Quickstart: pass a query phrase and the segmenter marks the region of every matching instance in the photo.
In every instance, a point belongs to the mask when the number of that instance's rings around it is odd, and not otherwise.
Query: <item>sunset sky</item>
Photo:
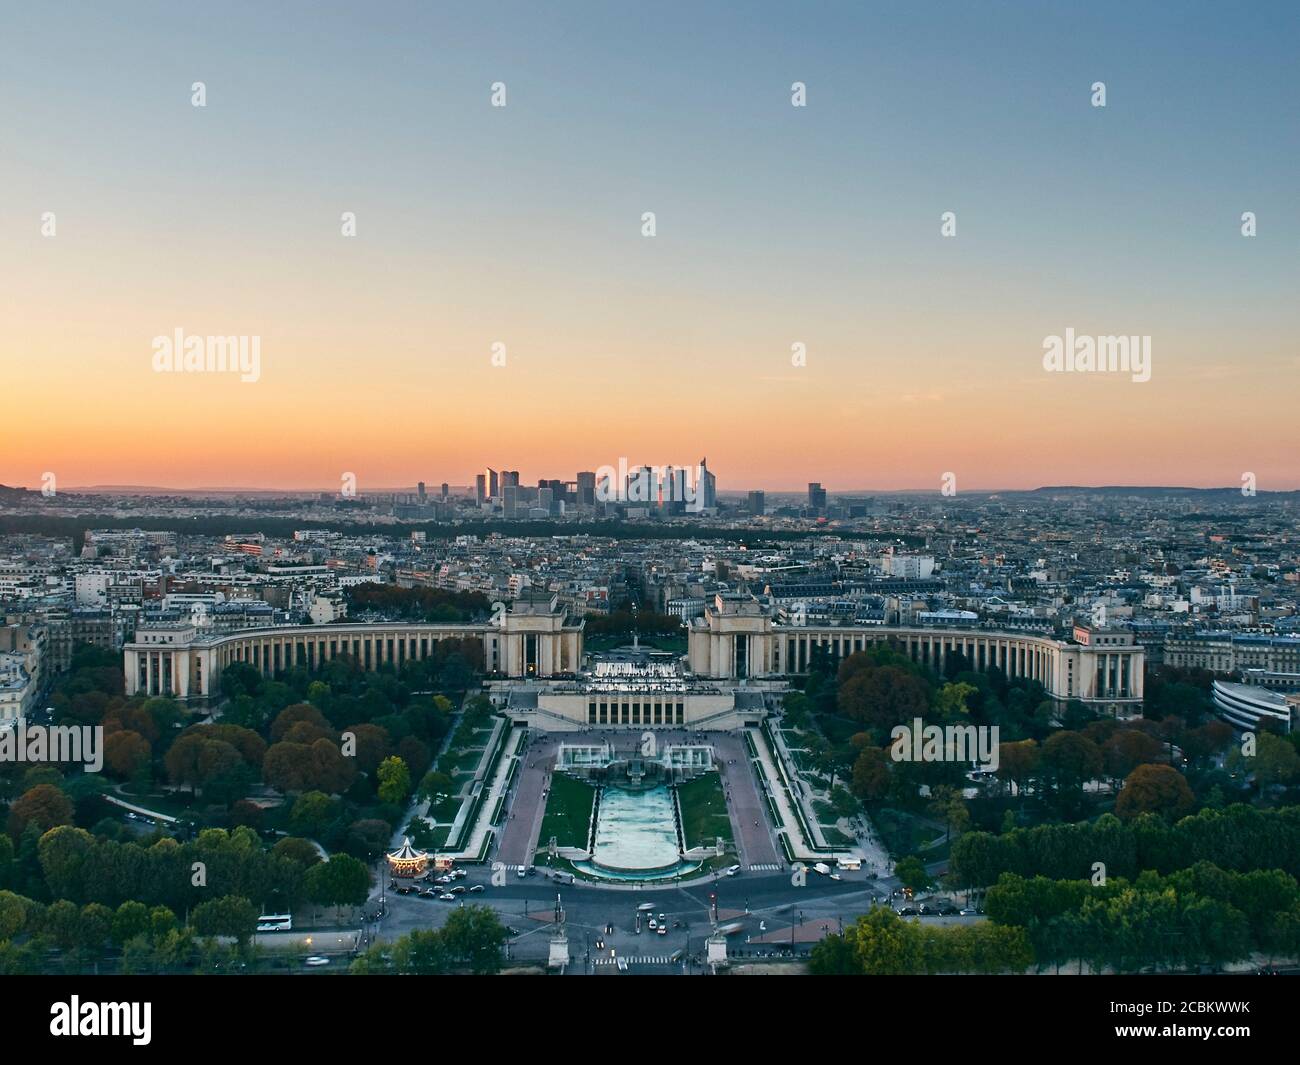
[[[356,472],[360,490],[471,480],[485,465],[520,470],[525,483],[607,465],[710,462],[721,488],[937,489],[946,470],[966,489],[1076,484],[1236,485],[1251,470],[1261,490],[1300,488],[1300,17],[1294,4],[1017,4],[529,4],[147,4],[6,4],[0,11],[0,371],[5,395],[0,483],[34,486],[51,470],[62,488],[106,484],[337,489],[342,471]],[[1152,379],[1044,372],[1043,339],[1066,332],[1152,336]],[[152,338],[185,333],[261,336],[261,378],[153,372]],[[793,81],[807,83],[807,108],[790,106]],[[939,235],[944,211],[956,212],[957,236]],[[1090,105],[1093,82],[1106,82],[1107,107]],[[507,107],[491,107],[492,83],[506,83]],[[206,83],[207,107],[190,105],[194,81]],[[356,212],[357,236],[339,234],[345,211]],[[1244,211],[1257,215],[1258,236],[1242,237]],[[791,366],[793,343],[806,344],[807,366]],[[645,211],[656,213],[657,235],[641,235]],[[55,213],[56,236],[41,235],[43,213]],[[490,364],[495,342],[506,345],[506,366]]]

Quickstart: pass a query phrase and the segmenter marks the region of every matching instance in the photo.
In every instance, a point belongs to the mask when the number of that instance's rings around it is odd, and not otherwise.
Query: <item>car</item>
[[[465,870],[461,869],[458,869],[453,871],[449,874],[452,878],[457,879],[464,878],[467,874]]]
[[[973,907],[968,906],[960,909],[959,913],[963,916],[972,916],[977,915],[977,910]]]
[[[734,876],[741,871],[741,866],[737,864],[731,866],[725,870],[725,875],[729,876]]]
[[[518,878],[522,879],[526,877],[527,873],[525,869],[521,867],[517,872]]]
[[[638,905],[638,912],[652,912],[654,909],[654,904],[649,902],[644,902]]]
[[[403,885],[396,888],[396,893],[403,895],[411,894],[415,889],[408,885]]]
[[[439,900],[446,901],[456,901],[457,896],[449,892],[445,892],[437,896]]]
[[[304,964],[310,967],[320,967],[330,964],[330,958],[323,956],[317,955],[306,958]]]
[[[898,916],[918,916],[918,911],[916,907],[909,905],[905,905],[897,908],[896,912]]]
[[[449,884],[451,881],[451,877],[444,875],[435,878],[434,883],[441,885]]]
[[[462,885],[458,885],[448,889],[450,893],[457,895],[466,894],[467,888]]]
[[[477,893],[485,891],[484,885],[478,884],[469,887],[468,891],[471,893]]]
[[[423,888],[418,893],[419,897],[426,898],[436,898],[438,892],[432,888]]]
[[[668,931],[667,926],[660,925],[657,930],[657,934],[662,936],[667,935]]]
[[[654,930],[658,928],[658,922],[653,918],[648,919],[648,927],[650,930]]]

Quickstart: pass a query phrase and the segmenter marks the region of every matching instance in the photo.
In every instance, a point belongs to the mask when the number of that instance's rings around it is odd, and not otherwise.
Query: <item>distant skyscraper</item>
[[[418,482],[417,491],[418,500],[419,504],[424,505],[426,502],[426,485],[424,481]]]
[[[697,479],[696,490],[698,494],[698,505],[706,509],[712,509],[717,507],[716,488],[716,476],[707,469],[707,459],[701,458]]]
[[[483,476],[485,483],[486,499],[496,499],[500,494],[500,480],[497,471],[489,467],[485,471]]]
[[[501,472],[500,479],[500,485],[503,490],[507,486],[519,487],[519,472],[516,470],[512,471],[506,470]]]
[[[577,472],[577,502],[578,506],[587,508],[594,507],[595,501],[595,491],[596,473],[589,471]]]
[[[808,487],[808,508],[814,514],[824,514],[827,502],[827,494],[820,482],[809,482]]]
[[[765,493],[762,491],[750,491],[748,494],[748,509],[751,515],[758,515],[760,516],[765,514]]]
[[[658,503],[659,487],[655,468],[648,466],[642,466],[630,471],[627,478],[626,491],[626,500],[629,504],[640,505],[654,505]]]
[[[661,509],[670,514],[680,514],[685,511],[687,495],[687,469],[668,466],[664,470],[660,488],[660,503]]]
[[[481,506],[486,502],[487,496],[486,478],[485,474],[478,474],[475,479],[475,501],[476,505]]]

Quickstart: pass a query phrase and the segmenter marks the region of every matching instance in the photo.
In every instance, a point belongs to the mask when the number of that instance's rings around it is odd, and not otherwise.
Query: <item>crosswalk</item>
[[[766,872],[783,870],[786,866],[776,863],[768,863],[766,864],[755,864],[748,866],[749,871],[754,872]]]
[[[650,964],[673,964],[673,958],[668,955],[647,955],[649,956],[601,957],[593,959],[593,964],[598,965],[621,965],[619,966]]]

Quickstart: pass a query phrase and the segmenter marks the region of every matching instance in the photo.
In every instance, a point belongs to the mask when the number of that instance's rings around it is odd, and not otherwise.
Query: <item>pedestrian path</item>
[[[755,864],[747,867],[750,872],[766,872],[783,870],[785,866],[781,864],[771,863],[765,864]]]

